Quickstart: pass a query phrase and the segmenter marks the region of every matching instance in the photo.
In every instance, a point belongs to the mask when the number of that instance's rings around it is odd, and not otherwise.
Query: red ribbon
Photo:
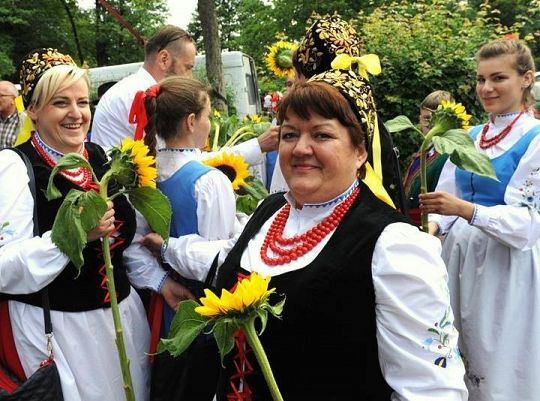
[[[128,119],[129,123],[136,124],[136,128],[134,136],[134,140],[141,140],[144,135],[144,130],[148,122],[148,120],[145,105],[145,101],[147,97],[156,97],[160,92],[160,86],[157,84],[150,86],[146,91],[138,91],[136,94],[131,107]]]

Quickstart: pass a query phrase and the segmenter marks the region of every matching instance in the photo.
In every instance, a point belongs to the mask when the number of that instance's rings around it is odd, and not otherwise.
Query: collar
[[[322,203],[306,203],[303,205],[303,209],[307,208],[310,209],[323,209],[332,208],[339,203],[343,201],[346,197],[350,195],[351,193],[359,184],[356,178],[353,183],[343,193],[332,199]],[[291,207],[296,209],[295,205],[296,203],[289,190],[284,196],[286,200],[291,206]]]

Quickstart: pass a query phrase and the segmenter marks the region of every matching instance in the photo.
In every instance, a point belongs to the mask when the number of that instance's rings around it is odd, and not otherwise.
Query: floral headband
[[[144,130],[148,122],[147,114],[146,109],[145,102],[147,97],[153,98],[157,97],[161,91],[159,84],[155,84],[147,89],[146,91],[138,91],[135,96],[134,100],[131,107],[128,119],[130,124],[136,124],[136,128],[134,136],[134,140],[141,140],[144,135]]]
[[[19,78],[22,90],[21,92],[24,105],[26,108],[30,103],[34,90],[38,82],[45,72],[51,68],[58,65],[70,65],[77,66],[73,59],[69,55],[58,52],[57,49],[49,48],[41,48],[29,52],[21,61],[18,67]]]

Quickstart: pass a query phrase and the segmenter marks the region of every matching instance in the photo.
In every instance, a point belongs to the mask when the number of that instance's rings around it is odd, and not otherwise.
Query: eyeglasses
[[[15,95],[9,94],[0,94],[0,97],[9,97],[7,96],[12,97],[16,97]]]

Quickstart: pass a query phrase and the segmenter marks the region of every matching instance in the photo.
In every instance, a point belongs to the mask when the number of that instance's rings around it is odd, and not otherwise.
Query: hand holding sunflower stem
[[[467,114],[465,108],[462,104],[443,100],[433,113],[430,122],[430,129],[425,136],[420,149],[420,167],[421,181],[420,192],[423,194],[428,192],[427,183],[427,154],[432,145],[439,154],[448,154],[450,159],[457,167],[470,172],[497,180],[495,172],[488,157],[484,154],[477,151],[473,141],[466,131],[469,127],[471,116]],[[389,132],[397,132],[407,129],[412,129],[422,135],[421,131],[405,116],[399,116],[385,123]],[[422,212],[422,228],[424,232],[428,232],[428,215]]]
[[[170,205],[167,199],[156,187],[155,179],[157,175],[154,158],[148,155],[148,148],[140,141],[136,141],[126,138],[120,148],[116,147],[110,150],[110,169],[98,180],[89,162],[79,154],[71,153],[60,159],[50,175],[46,198],[50,200],[63,196],[54,185],[53,178],[61,170],[82,167],[90,170],[99,189],[99,196],[93,189],[87,192],[73,189],[66,195],[55,219],[51,237],[56,246],[69,257],[73,264],[80,270],[84,266],[83,251],[86,245],[86,233],[96,225],[107,209],[107,203],[122,193],[129,194],[131,202],[147,220],[150,226],[164,238],[168,238],[171,213]],[[111,257],[109,236],[101,238],[105,265],[107,289],[108,289],[116,336],[116,341],[127,401],[135,401],[133,387],[123,335],[123,330],[119,311]],[[115,191],[111,194],[107,192],[113,187]],[[110,181],[114,181],[114,186],[109,186]]]
[[[234,334],[237,329],[241,329],[245,334],[248,342],[253,350],[274,401],[284,401],[274,377],[267,357],[259,338],[266,326],[268,313],[279,318],[284,306],[285,298],[274,305],[270,304],[268,298],[276,289],[268,289],[270,277],[264,278],[254,272],[248,277],[240,281],[232,292],[223,289],[220,298],[209,289],[204,290],[205,296],[200,299],[202,306],[192,300],[181,302],[176,315],[172,322],[168,339],[162,339],[158,347],[158,352],[169,351],[173,356],[177,356],[186,350],[195,338],[207,327],[211,327],[210,332],[214,335],[222,360],[234,348]],[[262,330],[258,334],[254,325],[258,317],[261,321]]]

